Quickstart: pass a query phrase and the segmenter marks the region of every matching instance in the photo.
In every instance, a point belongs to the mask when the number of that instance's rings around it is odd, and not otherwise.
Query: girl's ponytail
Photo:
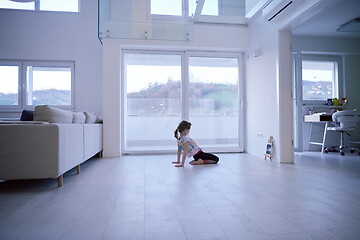
[[[174,132],[174,137],[178,140],[179,139],[178,134],[179,130],[178,132],[178,127]]]

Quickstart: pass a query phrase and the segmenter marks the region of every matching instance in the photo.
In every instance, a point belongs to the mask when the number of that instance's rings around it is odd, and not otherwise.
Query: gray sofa
[[[101,156],[102,148],[102,124],[94,122],[90,123],[82,122],[76,123],[59,120],[57,109],[50,110],[55,110],[56,114],[50,113],[46,117],[48,121],[39,121],[40,110],[37,116],[35,110],[34,121],[24,121],[0,122],[0,180],[32,179],[57,178],[59,187],[63,186],[63,174],[75,167],[80,174],[80,164],[97,154]],[[54,115],[60,123],[52,122]],[[73,121],[73,115],[71,115],[71,121]],[[67,114],[69,112],[59,112]],[[44,107],[49,109],[49,106]]]

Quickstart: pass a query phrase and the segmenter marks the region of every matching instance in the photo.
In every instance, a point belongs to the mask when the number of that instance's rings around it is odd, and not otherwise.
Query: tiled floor
[[[0,239],[44,239],[49,240],[78,239],[143,239],[166,240],[189,239],[199,240],[206,239],[263,239],[295,240],[304,239],[360,239],[360,156],[347,154],[344,158],[336,154],[304,153],[296,155],[296,164],[279,164],[244,154],[219,154],[221,159],[218,165],[191,166],[187,164],[185,168],[174,168],[170,162],[175,159],[175,155],[149,156],[127,156],[119,158],[92,159],[83,164],[81,174],[77,176],[75,169],[66,174],[63,188],[57,188],[56,180],[0,181]]]

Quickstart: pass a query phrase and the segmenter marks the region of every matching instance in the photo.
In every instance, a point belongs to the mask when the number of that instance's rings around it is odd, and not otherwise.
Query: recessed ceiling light
[[[340,26],[337,30],[339,32],[359,32],[360,30],[360,17],[358,18],[356,18]]]

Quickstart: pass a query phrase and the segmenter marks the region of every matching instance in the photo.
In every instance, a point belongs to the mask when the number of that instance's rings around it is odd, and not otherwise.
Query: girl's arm
[[[175,167],[184,167],[184,165],[187,155],[189,147],[189,142],[185,142],[184,145],[184,149],[183,153],[182,160],[181,164],[175,165]],[[177,156],[179,157],[178,160],[180,160],[180,155]]]
[[[179,164],[180,162],[181,153],[181,149],[179,145],[178,146],[177,157],[177,161],[171,163],[175,163]]]

